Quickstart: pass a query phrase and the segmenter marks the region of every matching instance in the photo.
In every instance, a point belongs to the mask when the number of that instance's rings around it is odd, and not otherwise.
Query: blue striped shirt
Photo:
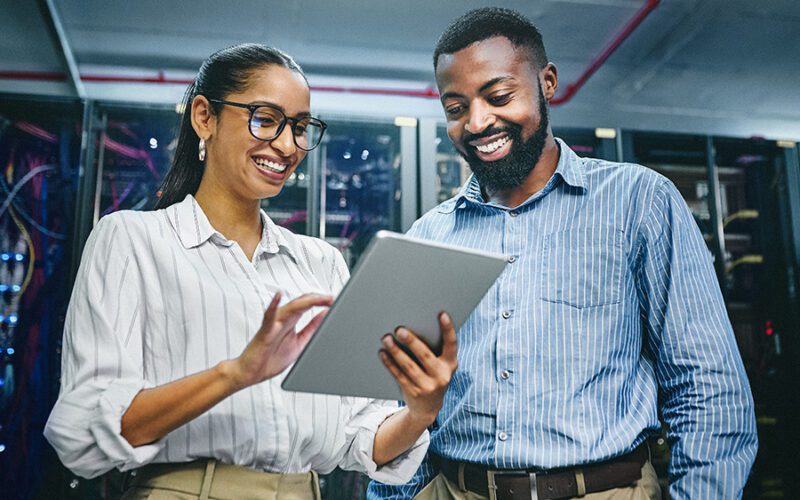
[[[659,413],[667,425],[671,444],[670,485],[671,498],[733,498],[740,496],[756,453],[757,441],[752,396],[706,244],[684,200],[670,180],[643,166],[580,158],[559,139],[561,154],[555,173],[543,189],[514,209],[483,201],[477,181],[472,177],[457,195],[420,218],[408,233],[414,236],[513,256],[507,268],[458,333],[458,366],[431,434],[431,451],[448,458],[504,469],[557,468],[605,460],[629,452],[660,430]],[[438,473],[427,459],[410,483],[401,487],[371,483],[368,498],[411,498]]]

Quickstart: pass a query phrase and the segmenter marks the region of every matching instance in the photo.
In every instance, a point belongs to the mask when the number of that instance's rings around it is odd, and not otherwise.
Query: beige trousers
[[[652,466],[648,460],[642,468],[642,478],[629,486],[595,493],[590,493],[580,498],[584,500],[661,500],[661,493],[657,476]],[[457,484],[452,483],[440,473],[416,496],[414,500],[487,500],[487,498],[472,492],[461,492]]]
[[[314,472],[295,474],[283,474],[260,472],[244,467],[219,463],[212,459],[180,464],[153,464],[132,472],[127,482],[128,486],[122,496],[122,500],[140,500],[144,499],[159,500],[216,500],[231,499],[254,500],[321,500],[318,475]]]

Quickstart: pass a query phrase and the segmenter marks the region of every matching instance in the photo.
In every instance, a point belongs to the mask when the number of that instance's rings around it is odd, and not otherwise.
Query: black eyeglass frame
[[[207,98],[210,102],[237,107],[249,110],[248,129],[253,137],[264,142],[269,142],[280,136],[286,126],[287,122],[291,122],[292,134],[293,141],[298,148],[304,151],[311,151],[320,145],[328,124],[317,118],[311,116],[300,118],[287,116],[279,107],[268,104],[248,104],[240,103],[218,99]],[[261,138],[254,134],[252,124],[253,116],[258,108],[263,108],[265,107],[277,111],[283,117],[278,126],[275,135],[268,139]],[[298,144],[294,128],[301,120],[309,120],[320,126],[321,129],[319,137],[315,145],[307,149]]]

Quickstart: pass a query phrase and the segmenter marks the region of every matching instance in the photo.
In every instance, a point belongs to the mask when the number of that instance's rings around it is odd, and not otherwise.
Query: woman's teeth
[[[285,172],[287,165],[285,164],[281,164],[273,162],[272,161],[260,158],[254,158],[255,163],[261,168],[264,169],[279,173]]]
[[[509,141],[509,137],[504,137],[489,144],[476,146],[477,150],[483,153],[491,153],[497,150],[504,145]]]

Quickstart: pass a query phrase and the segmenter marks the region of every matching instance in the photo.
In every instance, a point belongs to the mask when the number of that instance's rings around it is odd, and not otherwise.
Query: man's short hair
[[[515,47],[526,49],[531,60],[536,68],[543,68],[548,62],[541,34],[534,24],[519,12],[509,9],[497,7],[485,7],[469,11],[457,19],[443,32],[436,45],[433,56],[434,70],[437,68],[439,56],[443,54],[452,54],[473,44],[497,36],[502,36],[508,39]]]

